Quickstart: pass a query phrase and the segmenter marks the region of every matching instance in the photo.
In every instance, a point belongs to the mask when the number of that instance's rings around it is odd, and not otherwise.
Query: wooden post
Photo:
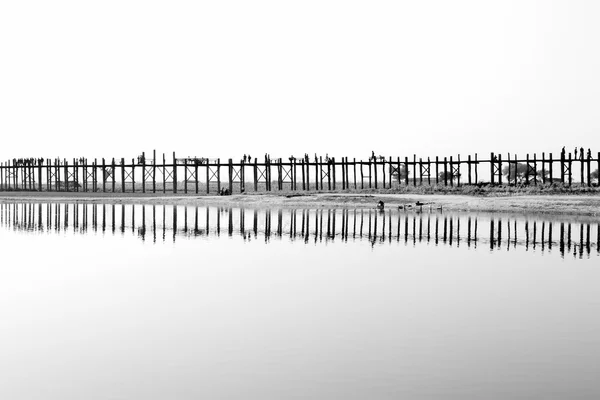
[[[315,178],[316,190],[319,190],[319,181],[320,183],[321,191],[323,188],[322,175],[321,171],[322,157],[320,157],[315,159]]]
[[[584,174],[584,169],[585,163],[583,154],[581,154],[580,157],[580,185],[582,185],[582,187],[585,183]],[[583,153],[583,150],[582,151]]]
[[[534,185],[537,186],[538,177],[537,170],[537,153],[534,153],[533,157],[534,167]]]
[[[428,168],[428,185],[431,185],[431,161],[429,156],[427,160]]]
[[[590,187],[591,187],[591,154],[588,154],[587,159],[586,157],[587,169],[587,186]]]
[[[132,158],[132,166],[131,164],[132,170],[131,174],[132,184],[132,192],[135,193],[135,159]]]
[[[495,182],[494,165],[494,154],[492,151],[490,154],[490,163],[491,183],[493,186]]]
[[[501,186],[502,184],[502,156],[500,152],[498,155],[498,182]]]
[[[221,187],[220,170],[221,165],[220,161],[220,158],[218,158],[217,161],[217,193],[221,194]]]
[[[416,188],[417,182],[417,169],[416,154],[414,154],[413,157],[413,186],[415,186]]]
[[[376,157],[373,162],[374,181],[374,185],[375,189],[378,189],[378,174],[377,167],[378,163]]]
[[[291,172],[292,178],[292,187],[294,191],[297,191],[297,178],[296,174],[297,168],[296,169],[297,162],[295,158],[292,161],[292,168]]]
[[[448,184],[447,175],[448,177],[447,170],[447,157],[444,157],[444,165],[443,169],[444,173],[444,185],[447,186]]]
[[[435,182],[437,186],[439,183],[439,156],[436,156],[435,163],[436,168],[435,169],[436,173],[435,178]]]
[[[559,166],[560,164],[561,178],[561,182],[564,186],[565,180],[564,168],[565,162],[565,154],[563,150],[561,153],[560,161]]]
[[[257,158],[255,158],[253,166],[254,180],[254,189],[256,193],[258,189],[258,171]],[[208,173],[207,171],[207,175],[208,177]]]
[[[405,177],[405,183],[407,187],[409,184],[409,166],[408,157],[405,157],[405,172],[406,170]]]
[[[468,168],[468,184],[471,185],[472,183],[471,163],[471,156],[469,153],[468,158],[468,162],[467,160]]]
[[[526,163],[525,178],[525,184],[528,185],[529,185],[529,171],[530,165],[529,167],[530,161],[529,155],[527,152],[526,159]]]
[[[177,164],[176,155],[174,151],[173,153],[173,186],[173,193],[176,194],[177,192]]]
[[[355,191],[357,189],[356,174],[356,158],[353,158],[353,173],[354,187]]]
[[[597,165],[598,171],[600,175],[600,152],[598,152],[596,162],[597,160]],[[598,180],[598,186],[600,186],[600,176],[599,174]],[[600,247],[598,249],[600,252]]]
[[[152,177],[153,193],[156,193],[156,151],[154,148],[153,153],[153,163],[152,167],[153,171]]]
[[[478,183],[478,157],[476,152],[475,155],[475,183]]]
[[[360,164],[360,168],[361,184],[361,189],[364,189],[364,181],[363,166],[363,162],[361,159]]]
[[[372,187],[372,169],[371,165],[372,159],[369,159],[368,165],[369,169],[369,189],[373,188]]]
[[[305,174],[306,184],[306,189],[307,191],[310,190],[310,160],[307,156],[305,159],[305,166],[306,170]]]
[[[229,159],[229,172],[228,176],[229,192],[231,194],[233,194],[233,161],[230,157]]]
[[[422,162],[422,158],[419,158],[419,170],[420,174],[419,181],[420,186],[424,185],[423,184],[423,173]]]
[[[344,190],[346,189],[345,164],[345,160],[343,156],[341,160],[342,172],[342,190]]]
[[[552,153],[549,153],[549,179],[551,184],[553,184],[553,157]]]
[[[568,178],[568,182],[569,188],[572,184],[572,155],[573,154],[569,153],[568,164],[568,170],[569,174]]]
[[[305,191],[306,189],[306,184],[305,163],[305,159],[302,159],[301,162],[301,167],[302,185],[302,190]]]
[[[35,162],[37,162],[38,172],[38,191],[42,192],[42,159],[39,159]]]
[[[450,170],[450,186],[453,186],[454,176],[453,160],[453,156],[450,156],[449,164]]]
[[[199,192],[199,184],[198,167],[198,163],[197,159],[194,159],[194,171],[195,189],[195,193],[198,194]]]
[[[382,165],[382,175],[383,183],[382,181],[383,187],[384,190],[386,187],[386,177],[385,162],[385,158],[383,158]]]
[[[458,171],[457,178],[457,186],[460,187],[461,185],[461,180],[460,165],[461,167],[460,155],[457,155],[458,159],[457,164],[457,173]]]
[[[331,184],[331,163],[332,159],[328,159],[327,162],[327,176],[328,186],[328,190],[330,190],[332,189]]]
[[[187,156],[184,160],[184,194],[187,194],[188,192],[188,160]]]
[[[546,182],[546,163],[545,152],[542,152],[542,182],[545,186]]]
[[[165,153],[163,153],[163,161],[162,166],[163,174],[162,172],[163,180],[163,194],[166,193],[166,160]]]
[[[145,152],[142,152],[142,193],[146,193],[146,165]]]
[[[105,158],[102,158],[102,180],[103,178],[102,186],[102,190],[104,194],[106,191],[106,165]]]
[[[121,178],[122,188],[122,192],[125,193],[125,162],[124,158],[121,158]]]
[[[113,156],[112,161],[112,193],[116,192],[115,191],[116,181],[116,166],[115,159]]]

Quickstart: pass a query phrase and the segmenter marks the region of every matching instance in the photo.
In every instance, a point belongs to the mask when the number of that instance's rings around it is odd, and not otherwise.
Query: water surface
[[[146,205],[1,203],[0,208],[0,234],[3,261],[0,268],[0,397],[14,399],[112,399],[275,398],[414,399],[597,398],[600,348],[599,220],[492,214],[458,214],[339,209],[253,209]]]

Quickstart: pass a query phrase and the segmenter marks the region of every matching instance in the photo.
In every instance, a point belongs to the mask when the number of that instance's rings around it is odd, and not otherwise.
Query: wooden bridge
[[[340,159],[317,157],[311,159],[307,156],[300,159],[291,157],[287,160],[266,158],[261,162],[244,157],[238,162],[200,157],[177,158],[175,154],[168,164],[163,153],[162,162],[157,161],[155,150],[152,159],[147,159],[144,153],[135,160],[89,160],[84,158],[69,160],[35,158],[15,159],[0,163],[0,191],[118,192],[165,193],[221,193],[222,189],[227,189],[229,193],[256,191],[343,190],[384,189],[402,186],[440,185],[453,186],[482,184],[499,185],[533,185],[555,183],[569,186],[573,185],[598,186],[597,179],[593,179],[593,169],[600,170],[600,151],[594,159],[589,149],[585,156],[582,148],[580,154],[562,152],[558,158],[553,157],[552,153],[522,157],[490,153],[489,159],[480,159],[477,154],[462,160],[460,156],[429,159],[413,157],[396,158],[372,157],[365,161],[344,157]]]

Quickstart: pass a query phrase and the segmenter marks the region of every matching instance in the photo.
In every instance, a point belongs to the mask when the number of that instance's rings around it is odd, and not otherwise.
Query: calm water
[[[599,220],[484,214],[425,213],[344,209],[292,210],[157,206],[152,205],[0,204],[0,355],[0,399],[490,399],[597,399],[600,392],[600,284]]]

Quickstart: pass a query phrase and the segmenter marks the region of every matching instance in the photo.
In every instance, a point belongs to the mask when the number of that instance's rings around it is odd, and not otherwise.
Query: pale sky
[[[384,156],[447,156],[461,154],[559,152],[563,145],[591,147],[595,155],[600,149],[600,1],[558,1],[441,1],[306,1],[20,1],[0,0],[0,159],[27,157],[133,157],[143,151],[202,157],[240,158],[244,153],[262,157],[268,151],[273,158],[314,154],[367,158],[372,150]]]

